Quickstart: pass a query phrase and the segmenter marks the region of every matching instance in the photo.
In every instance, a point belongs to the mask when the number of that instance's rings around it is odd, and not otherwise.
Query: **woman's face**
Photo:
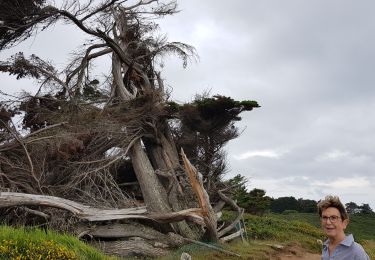
[[[321,221],[321,225],[323,229],[328,238],[334,239],[337,238],[345,237],[345,235],[344,230],[345,230],[348,223],[348,220],[342,220],[339,210],[336,208],[330,207],[322,211]]]

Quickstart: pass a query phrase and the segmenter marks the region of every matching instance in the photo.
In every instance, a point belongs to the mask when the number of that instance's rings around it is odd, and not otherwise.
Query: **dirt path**
[[[306,250],[298,245],[288,247],[284,248],[276,255],[274,259],[277,260],[321,260],[321,255],[319,254],[315,254],[307,252],[306,251]]]
[[[279,260],[321,260],[321,255],[319,254],[306,253],[304,254],[299,256],[290,254],[291,255],[283,255],[279,256]]]

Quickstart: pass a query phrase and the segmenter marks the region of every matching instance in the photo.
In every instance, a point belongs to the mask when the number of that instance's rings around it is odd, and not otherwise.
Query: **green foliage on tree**
[[[346,210],[349,214],[354,214],[359,212],[360,210],[358,205],[354,202],[350,202],[345,204]]]
[[[0,50],[7,47],[11,47],[15,42],[24,40],[29,37],[36,24],[30,21],[35,20],[42,21],[47,18],[42,12],[42,8],[45,3],[45,0],[2,0],[0,3],[0,20],[3,26],[0,27]]]
[[[299,212],[308,213],[313,213],[317,212],[317,201],[308,199],[304,199],[300,198],[298,199],[299,207]]]
[[[360,213],[365,214],[374,214],[374,212],[370,206],[368,205],[370,204],[363,204],[358,208],[360,209]]]
[[[173,113],[177,112],[180,123],[174,129],[174,134],[176,137],[178,147],[182,147],[189,158],[203,176],[206,187],[209,193],[213,190],[216,194],[217,185],[221,183],[223,175],[225,174],[227,169],[226,160],[226,155],[223,149],[224,145],[229,141],[239,136],[238,128],[235,126],[235,122],[241,120],[239,113],[259,107],[258,102],[249,100],[241,101],[237,101],[229,97],[217,95],[211,97],[206,94],[201,95],[197,95],[191,103],[187,103],[183,105],[178,105],[173,102],[169,102],[167,109]]]
[[[258,215],[262,215],[269,209],[271,202],[271,198],[267,196],[265,191],[261,189],[255,188],[248,193],[246,186],[247,181],[245,177],[241,175],[236,175],[236,176],[228,180],[227,183],[229,187],[233,187],[233,198],[236,199],[239,206],[245,209],[245,211],[251,214]]]
[[[354,202],[350,202],[345,204],[346,210],[349,214],[374,214],[374,212],[367,202],[366,204],[358,205]]]
[[[276,199],[274,199],[271,203],[271,211],[277,213],[281,213],[285,211],[286,210],[294,210],[299,211],[299,204],[297,199],[292,196],[288,196],[290,197],[280,197]]]
[[[247,207],[245,208],[247,212],[248,212],[255,215],[262,215],[270,208],[271,202],[271,198],[267,196],[265,196],[266,192],[264,190],[255,188],[249,192],[249,199]]]

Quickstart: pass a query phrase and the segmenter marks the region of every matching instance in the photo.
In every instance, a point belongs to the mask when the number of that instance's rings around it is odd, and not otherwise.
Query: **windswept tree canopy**
[[[231,140],[239,136],[239,131],[234,122],[241,120],[239,114],[245,111],[250,111],[254,108],[259,108],[258,102],[249,100],[241,101],[236,101],[232,98],[220,95],[215,95],[211,97],[207,95],[197,95],[193,102],[185,104],[179,108],[179,117],[182,123],[174,130],[177,137],[177,144],[185,150],[192,161],[203,175],[207,189],[214,192],[219,187],[216,185],[222,183],[222,178],[227,171],[227,165],[225,153],[223,147]]]
[[[12,47],[12,45],[24,40],[29,37],[30,37],[37,24],[44,21],[51,16],[48,14],[44,8],[45,0],[2,0],[0,3],[0,50],[5,48]]]

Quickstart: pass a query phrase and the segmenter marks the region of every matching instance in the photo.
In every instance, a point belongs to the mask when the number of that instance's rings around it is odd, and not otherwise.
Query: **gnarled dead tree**
[[[204,238],[211,241],[218,241],[226,232],[217,232],[217,217],[209,202],[223,171],[223,160],[214,156],[226,142],[237,136],[233,123],[241,112],[259,106],[253,101],[242,103],[221,96],[203,99],[183,106],[169,101],[157,64],[161,56],[170,53],[178,54],[186,67],[188,60],[197,58],[193,47],[179,42],[167,42],[165,38],[155,35],[155,18],[176,13],[177,3],[152,0],[133,1],[107,0],[98,4],[97,1],[66,1],[62,8],[53,7],[48,1],[27,0],[23,1],[1,1],[0,6],[0,50],[9,48],[32,35],[40,29],[45,29],[52,23],[63,21],[76,26],[91,39],[63,72],[58,72],[50,62],[46,62],[35,55],[27,57],[22,53],[15,54],[6,61],[0,61],[0,71],[15,75],[18,79],[26,77],[37,79],[40,84],[36,94],[27,94],[12,102],[1,102],[0,119],[0,190],[38,195],[48,195],[73,200],[78,203],[104,210],[146,206],[148,217],[137,217],[152,219],[165,223],[157,227],[164,233],[173,232],[189,239]],[[104,55],[111,56],[111,73],[105,78],[98,79],[91,73],[90,64]],[[26,212],[45,217],[44,206],[51,206],[40,200],[30,204],[26,198],[18,204],[9,202],[6,207],[31,206]],[[187,149],[187,155],[194,157],[193,161],[203,175],[203,180],[186,157],[180,157],[176,144],[177,139],[184,140],[177,145]],[[13,124],[11,118],[18,110],[24,113],[22,125],[26,134]],[[198,149],[192,149],[189,140],[200,131],[203,135]],[[213,129],[220,129],[219,141],[215,138]],[[86,220],[105,220],[105,218],[91,219],[85,211]],[[63,207],[77,217],[83,217],[67,208]],[[0,200],[4,198],[7,193],[1,193]],[[11,193],[7,199],[12,202]]]

